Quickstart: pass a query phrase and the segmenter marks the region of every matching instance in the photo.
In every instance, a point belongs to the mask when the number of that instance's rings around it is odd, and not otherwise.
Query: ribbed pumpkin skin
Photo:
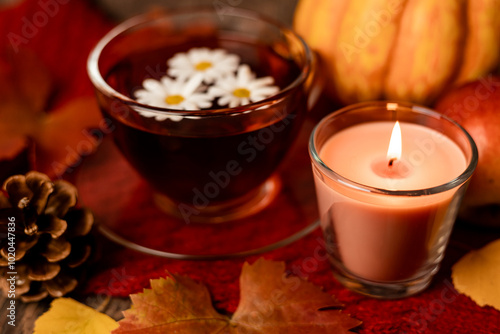
[[[324,67],[321,71],[329,78],[328,89],[337,99],[346,104],[362,101],[380,99],[397,99],[429,105],[448,87],[483,76],[498,66],[500,59],[500,0],[300,0],[295,12],[294,28],[320,56]]]

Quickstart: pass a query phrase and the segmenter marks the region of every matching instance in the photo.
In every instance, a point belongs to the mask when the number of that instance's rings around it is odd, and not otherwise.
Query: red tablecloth
[[[398,300],[383,301],[361,296],[344,288],[332,276],[328,262],[313,255],[322,250],[321,234],[318,230],[289,246],[261,255],[267,258],[286,261],[289,270],[323,287],[328,292],[335,295],[345,306],[345,312],[364,322],[358,333],[500,333],[500,312],[488,307],[479,307],[467,297],[457,293],[451,285],[450,266],[469,250],[482,246],[487,242],[500,237],[500,230],[487,230],[459,224],[455,228],[442,268],[426,291],[410,298]],[[86,59],[91,48],[114,24],[89,2],[81,0],[27,0],[20,4],[0,11],[0,33],[3,37],[0,47],[13,45],[34,50],[53,73],[56,79],[57,93],[51,102],[56,105],[78,96],[91,96],[93,91],[86,73]],[[122,296],[138,292],[148,285],[149,279],[164,276],[166,270],[188,275],[207,284],[212,294],[216,308],[233,312],[238,304],[238,277],[244,260],[253,262],[258,256],[243,259],[216,261],[179,261],[150,256],[121,248],[103,238],[98,241],[105,250],[99,262],[95,265],[87,283],[83,288],[84,292]]]

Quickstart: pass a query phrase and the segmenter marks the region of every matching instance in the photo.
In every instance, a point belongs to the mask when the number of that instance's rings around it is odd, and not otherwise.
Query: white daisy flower
[[[226,50],[221,49],[195,48],[191,48],[188,52],[175,54],[172,58],[167,61],[169,68],[167,73],[171,76],[184,80],[196,74],[202,74],[204,83],[210,84],[226,75],[234,73],[238,66],[240,60],[238,56],[233,54],[227,54]]]
[[[148,118],[153,118],[157,121],[163,121],[167,119],[171,120],[172,121],[177,122],[181,121],[184,117],[181,115],[171,115],[161,112],[153,112],[145,109],[135,108],[133,109],[142,116]]]
[[[146,79],[143,83],[143,89],[138,90],[134,93],[136,100],[140,103],[162,108],[178,110],[197,110],[211,107],[213,97],[207,94],[197,91],[203,80],[202,75],[196,75],[186,81],[179,79],[174,80],[165,76],[160,79],[162,80]],[[138,109],[137,112],[145,117],[155,117],[155,119],[160,121],[169,118],[175,121],[181,120],[182,116],[170,116],[155,112]]]
[[[215,97],[219,97],[218,104],[222,106],[228,105],[231,108],[241,105],[245,105],[251,102],[257,102],[262,100],[279,92],[279,87],[275,86],[271,86],[274,82],[273,78],[269,76],[255,79],[255,73],[252,73],[249,66],[245,64],[239,66],[236,75],[229,75],[217,81],[214,85],[209,88],[208,94],[215,98]]]

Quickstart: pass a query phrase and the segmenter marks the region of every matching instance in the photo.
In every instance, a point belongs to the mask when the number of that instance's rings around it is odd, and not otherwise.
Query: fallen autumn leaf
[[[359,326],[361,322],[342,313],[340,309],[341,305],[336,299],[311,283],[294,276],[287,276],[284,263],[260,259],[251,265],[245,262],[240,278],[241,296],[239,306],[232,317],[220,314],[213,308],[208,290],[204,285],[195,282],[187,277],[176,275],[151,281],[151,289],[144,289],[143,293],[131,295],[132,308],[124,312],[125,318],[119,322],[120,327],[113,332],[114,334],[137,333],[145,334],[156,333],[225,333],[230,334],[277,333],[349,333],[350,329]]]
[[[78,302],[70,298],[58,298],[52,301],[52,302],[49,310],[37,319],[35,323],[34,334],[62,334],[66,333],[77,334],[108,334],[118,326],[115,320],[105,314],[101,313],[94,309]]]
[[[480,306],[490,305],[500,311],[500,239],[488,244],[479,250],[471,251],[460,259],[452,268],[452,278],[456,290],[468,296]]]

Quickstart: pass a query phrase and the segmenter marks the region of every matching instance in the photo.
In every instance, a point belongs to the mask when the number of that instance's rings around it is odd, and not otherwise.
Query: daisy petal
[[[134,95],[137,99],[141,98],[146,97],[150,94],[147,90],[141,89],[134,91]]]
[[[199,87],[203,80],[203,76],[201,73],[197,73],[199,74],[196,74],[190,79],[185,83],[184,87],[181,92],[183,96],[187,96],[190,95]]]
[[[187,71],[182,69],[172,68],[167,71],[168,75],[169,75],[177,79],[183,80],[187,79],[190,75],[190,72]]]
[[[219,82],[219,86],[223,89],[228,92],[232,92],[237,86],[239,86],[236,81],[236,78],[233,76],[229,76],[231,77],[227,77]]]
[[[263,95],[264,97],[268,97],[274,95],[279,92],[279,88],[276,86],[271,86],[269,87],[263,87],[258,89],[252,90],[252,95],[254,94]]]
[[[241,98],[240,100],[241,104],[240,102],[241,105],[246,105],[250,103],[250,99],[248,98]]]
[[[235,98],[231,100],[229,104],[229,108],[233,108],[239,106],[240,104],[240,100]]]
[[[155,115],[155,117],[154,117],[156,121],[162,121],[167,119],[169,117],[166,115]]]
[[[264,77],[253,80],[249,85],[249,87],[251,87],[254,89],[265,86],[271,85],[274,83],[274,79],[272,77],[268,76],[266,77]]]
[[[148,91],[163,91],[163,87],[159,81],[152,79],[145,79],[143,82],[143,87]]]
[[[232,100],[232,96],[230,95],[226,95],[222,96],[222,97],[218,99],[218,104],[222,106],[228,105],[231,101]]]
[[[175,81],[171,79],[166,76],[163,76],[160,80],[162,85],[167,88],[175,83]]]
[[[244,64],[244,65],[239,66],[236,78],[236,80],[239,86],[241,86],[245,85],[250,81],[253,79],[253,75],[248,65]]]
[[[197,103],[199,108],[206,109],[210,108],[212,105],[212,103],[208,101],[201,101]]]
[[[195,104],[191,102],[186,102],[184,105],[185,108],[183,109],[190,110],[199,110],[198,106]]]
[[[217,86],[214,86],[210,87],[207,94],[213,97],[218,97],[228,93],[228,91]]]
[[[175,68],[179,68],[188,67],[190,64],[190,62],[188,58],[185,54],[177,54],[166,62],[169,67]]]
[[[180,115],[178,116],[170,116],[172,115],[168,116],[168,120],[169,119],[172,121],[177,122],[181,121],[184,117]]]

